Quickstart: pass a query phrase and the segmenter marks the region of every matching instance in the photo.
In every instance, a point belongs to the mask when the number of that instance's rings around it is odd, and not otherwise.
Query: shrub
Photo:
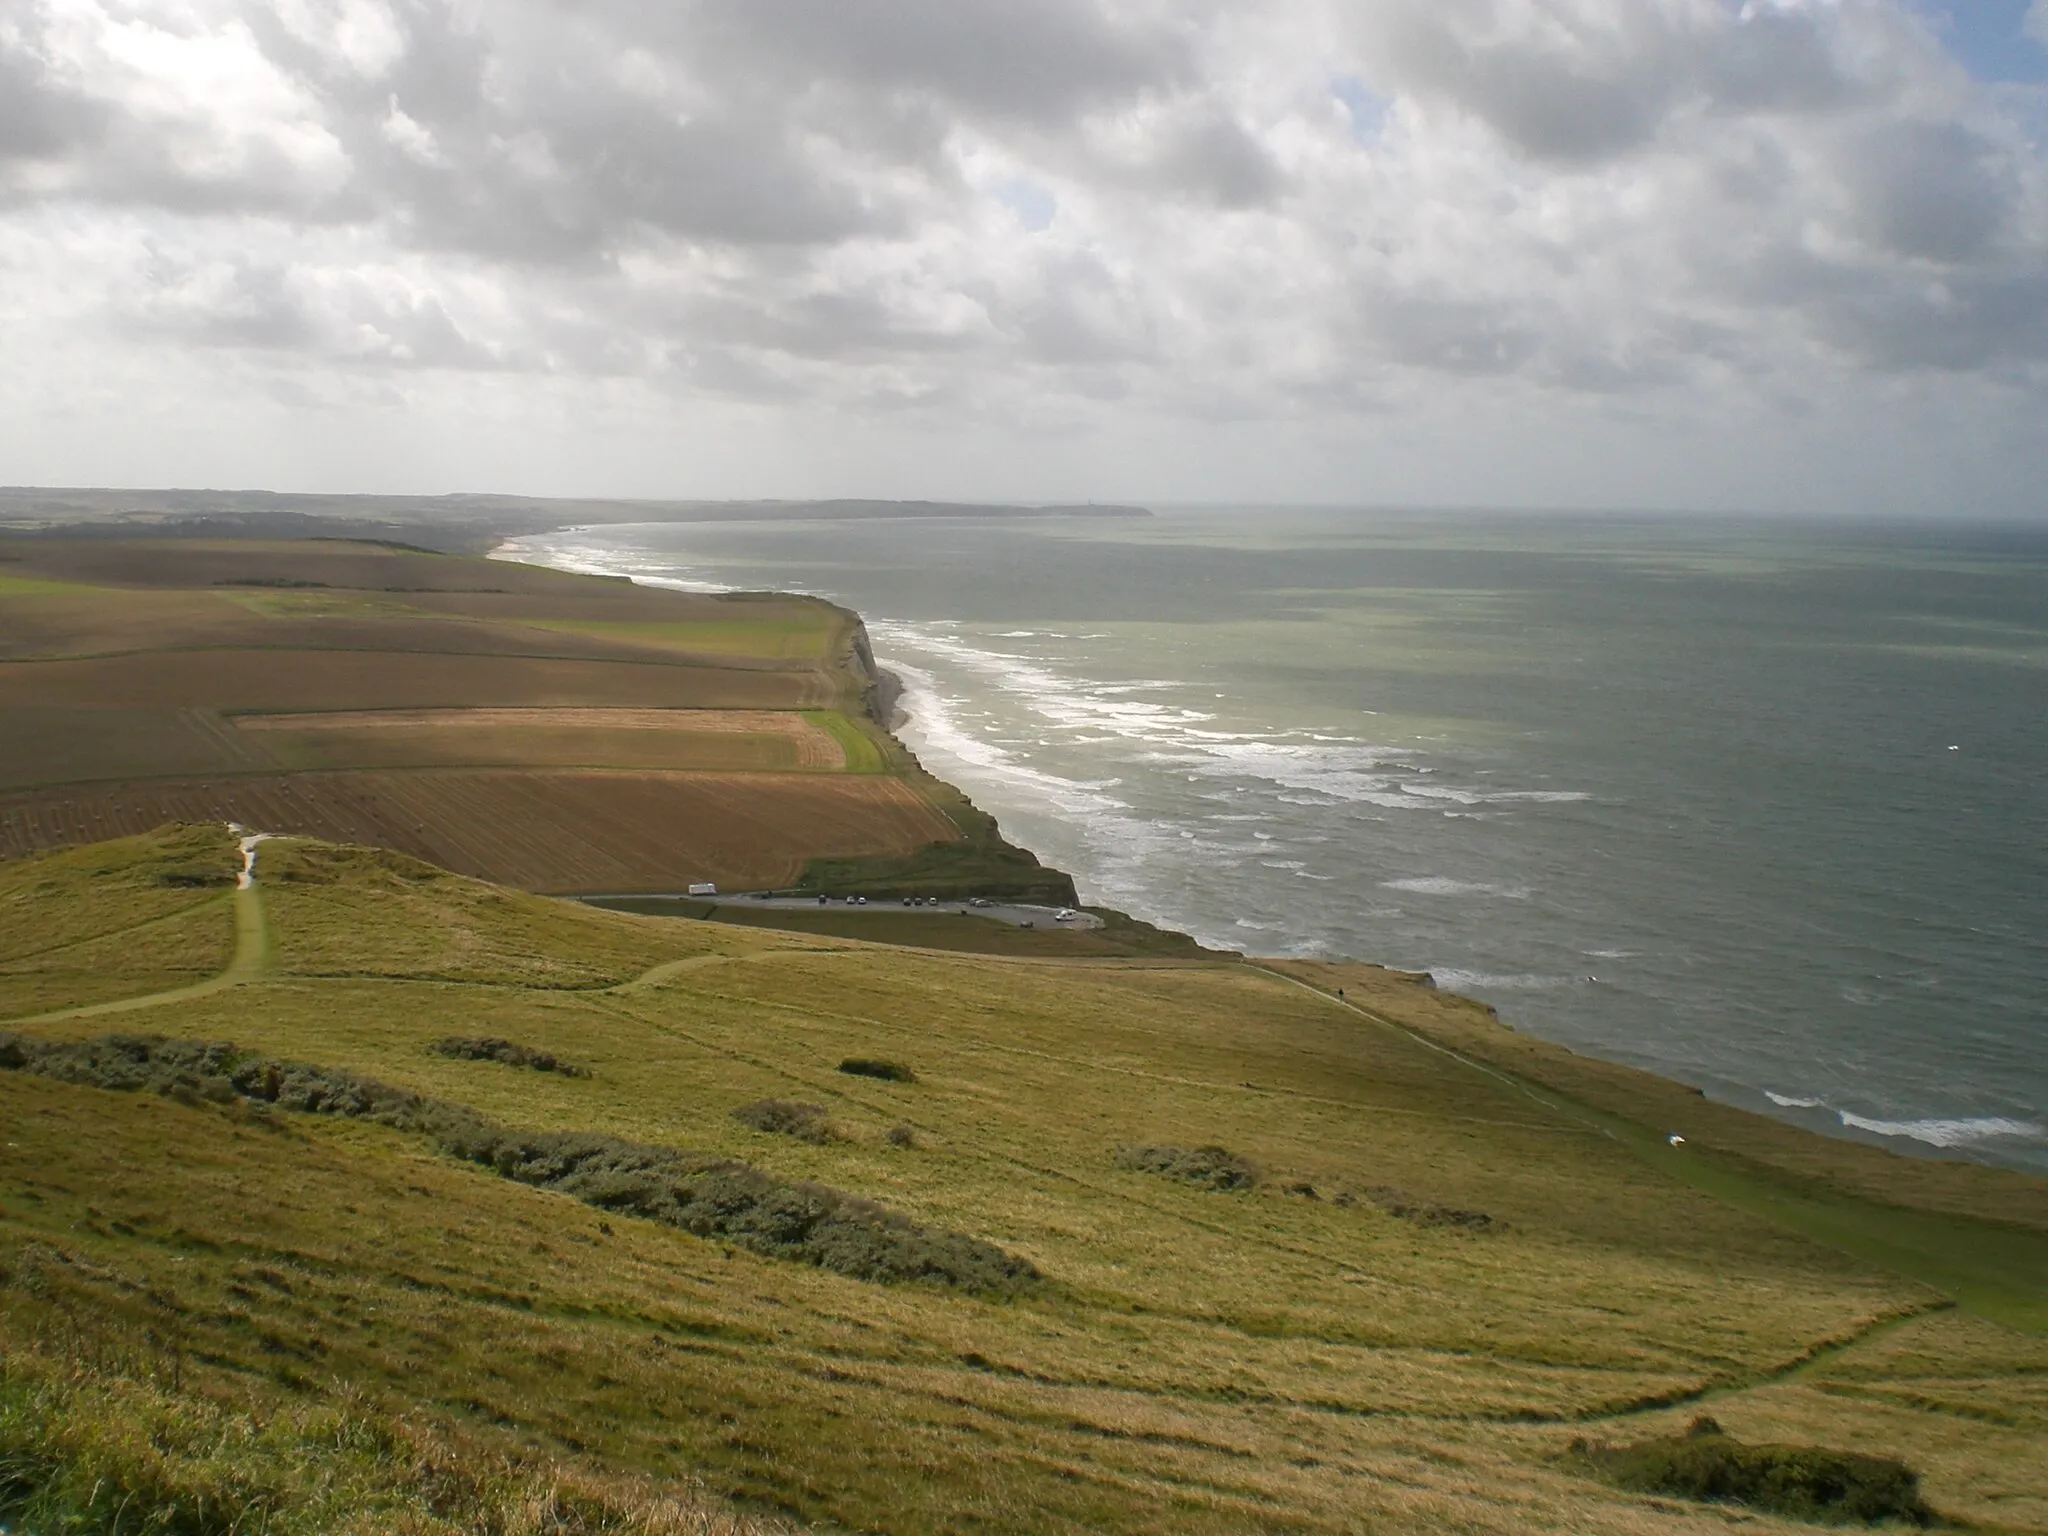
[[[568,1193],[601,1209],[655,1220],[703,1236],[732,1241],[765,1255],[811,1264],[859,1279],[881,1282],[923,1281],[984,1293],[1010,1293],[1030,1286],[1040,1279],[1035,1266],[991,1244],[960,1234],[926,1229],[874,1202],[820,1185],[778,1179],[744,1163],[640,1145],[600,1134],[516,1132],[479,1124],[443,1138],[444,1149],[515,1180]]]
[[[1425,1200],[1389,1186],[1375,1186],[1359,1194],[1347,1190],[1336,1197],[1335,1204],[1349,1206],[1364,1201],[1377,1206],[1390,1216],[1428,1227],[1447,1227],[1481,1231],[1493,1225],[1493,1218],[1487,1213],[1450,1207]]]
[[[837,1070],[845,1074],[903,1083],[913,1083],[917,1081],[916,1073],[906,1065],[883,1059],[861,1058],[847,1058],[839,1063]]]
[[[1629,1491],[1743,1506],[1796,1519],[1838,1524],[1901,1521],[1927,1526],[1935,1517],[1920,1497],[1918,1474],[1896,1459],[1801,1446],[1744,1444],[1725,1433],[1712,1419],[1697,1419],[1686,1434],[1619,1446],[1578,1446],[1578,1452],[1599,1476]]]
[[[835,1133],[823,1106],[775,1099],[765,1099],[732,1110],[733,1117],[749,1127],[765,1133],[785,1135],[817,1146],[833,1141]]]
[[[885,1134],[885,1139],[890,1146],[899,1148],[908,1149],[916,1146],[915,1134],[909,1126],[898,1125],[890,1128]]]
[[[925,1228],[874,1202],[825,1186],[776,1178],[740,1161],[639,1144],[602,1134],[525,1132],[496,1125],[466,1107],[418,1095],[353,1073],[242,1053],[230,1044],[120,1035],[71,1044],[0,1033],[0,1068],[118,1091],[152,1091],[193,1101],[244,1101],[299,1112],[363,1119],[430,1136],[441,1151],[519,1182],[568,1194],[600,1209],[643,1217],[779,1258],[816,1265],[854,1278],[882,1283],[920,1281],[981,1293],[1012,1294],[1041,1280],[1034,1265],[990,1243],[957,1233]],[[822,1108],[770,1100],[735,1113],[769,1110],[795,1124],[825,1126]]]
[[[1258,1171],[1252,1164],[1224,1147],[1211,1145],[1190,1149],[1168,1146],[1128,1146],[1117,1149],[1115,1161],[1119,1167],[1173,1179],[1216,1191],[1236,1191],[1250,1189],[1258,1183]]]
[[[232,871],[216,866],[190,864],[169,865],[159,870],[156,877],[159,885],[174,888],[211,888],[231,886],[236,883],[236,874]]]
[[[430,1048],[437,1053],[451,1058],[491,1062],[574,1078],[588,1078],[591,1074],[589,1069],[566,1062],[553,1055],[495,1037],[468,1037],[450,1036],[434,1042]]]

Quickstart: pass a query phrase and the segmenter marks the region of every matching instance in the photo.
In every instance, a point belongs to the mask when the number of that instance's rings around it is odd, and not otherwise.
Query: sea
[[[1431,973],[1440,985],[1490,1002],[1516,1028],[1697,1086],[1715,1098],[1902,1151],[2048,1170],[2048,527],[1240,506],[1160,509],[1151,518],[933,519],[628,525],[570,529],[513,541],[505,556],[693,589],[781,589],[817,593],[863,614],[879,660],[905,683],[899,734],[931,771],[965,789],[1017,841],[1077,877],[1083,897],[1251,954],[1358,958]]]

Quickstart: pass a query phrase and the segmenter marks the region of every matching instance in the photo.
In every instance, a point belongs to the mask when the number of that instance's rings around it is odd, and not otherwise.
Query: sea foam
[[[2037,1123],[2004,1117],[1962,1118],[1953,1119],[1939,1118],[1904,1121],[1877,1120],[1838,1110],[1837,1115],[1843,1125],[1888,1137],[1912,1139],[1939,1148],[1957,1148],[1995,1140],[2048,1140],[2048,1128]]]
[[[1531,896],[1530,888],[1431,876],[1399,879],[1380,882],[1384,887],[1400,891],[1443,896],[1494,896],[1524,901]]]

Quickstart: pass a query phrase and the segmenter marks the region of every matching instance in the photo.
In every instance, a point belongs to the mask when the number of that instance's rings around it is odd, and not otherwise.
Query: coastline
[[[1820,1114],[1778,1113],[1727,1097],[1678,1075],[1603,1055],[1597,1047],[1569,1046],[1549,1036],[1531,1033],[1525,1021],[1501,1022],[1497,1006],[1456,991],[1455,972],[1445,972],[1429,981],[1446,996],[1470,1004],[1522,1039],[1539,1040],[1572,1060],[1595,1063],[1720,1107],[1758,1126],[1883,1155],[1902,1164],[1932,1163],[1983,1168],[2038,1181],[2040,1173],[2021,1163],[2001,1159],[1973,1144],[1952,1144],[1919,1136],[1909,1127],[1872,1125],[1867,1119],[1808,1100],[1789,1101],[1758,1088],[1754,1092],[1794,1111],[1826,1110],[1827,1124],[1816,1124]],[[887,735],[895,750],[928,781],[969,804],[966,791],[928,771],[897,732],[910,717],[904,706],[912,694],[903,678],[876,663],[863,618],[842,603],[805,593],[847,615],[859,636],[856,649],[863,672],[865,708],[876,729]],[[718,593],[745,590],[716,582],[623,572],[616,567],[543,556],[532,563],[681,590]],[[1317,960],[1264,953],[1249,944],[1242,950],[1262,964],[1324,963],[1385,969],[1368,960]],[[529,560],[523,540],[547,536],[536,531],[507,538],[491,551],[492,559]],[[1126,899],[1117,902],[1147,923],[1160,922]],[[578,525],[565,525],[556,532],[573,532]]]

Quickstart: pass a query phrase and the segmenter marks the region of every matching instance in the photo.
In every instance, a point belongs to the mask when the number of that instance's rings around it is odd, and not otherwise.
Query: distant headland
[[[71,536],[141,535],[231,538],[363,537],[448,552],[483,553],[505,538],[577,525],[816,520],[1098,518],[1146,518],[1153,514],[1141,506],[1089,502],[1043,504],[861,498],[729,500],[550,498],[477,493],[418,496],[293,493],[247,490],[0,487],[0,529]]]

